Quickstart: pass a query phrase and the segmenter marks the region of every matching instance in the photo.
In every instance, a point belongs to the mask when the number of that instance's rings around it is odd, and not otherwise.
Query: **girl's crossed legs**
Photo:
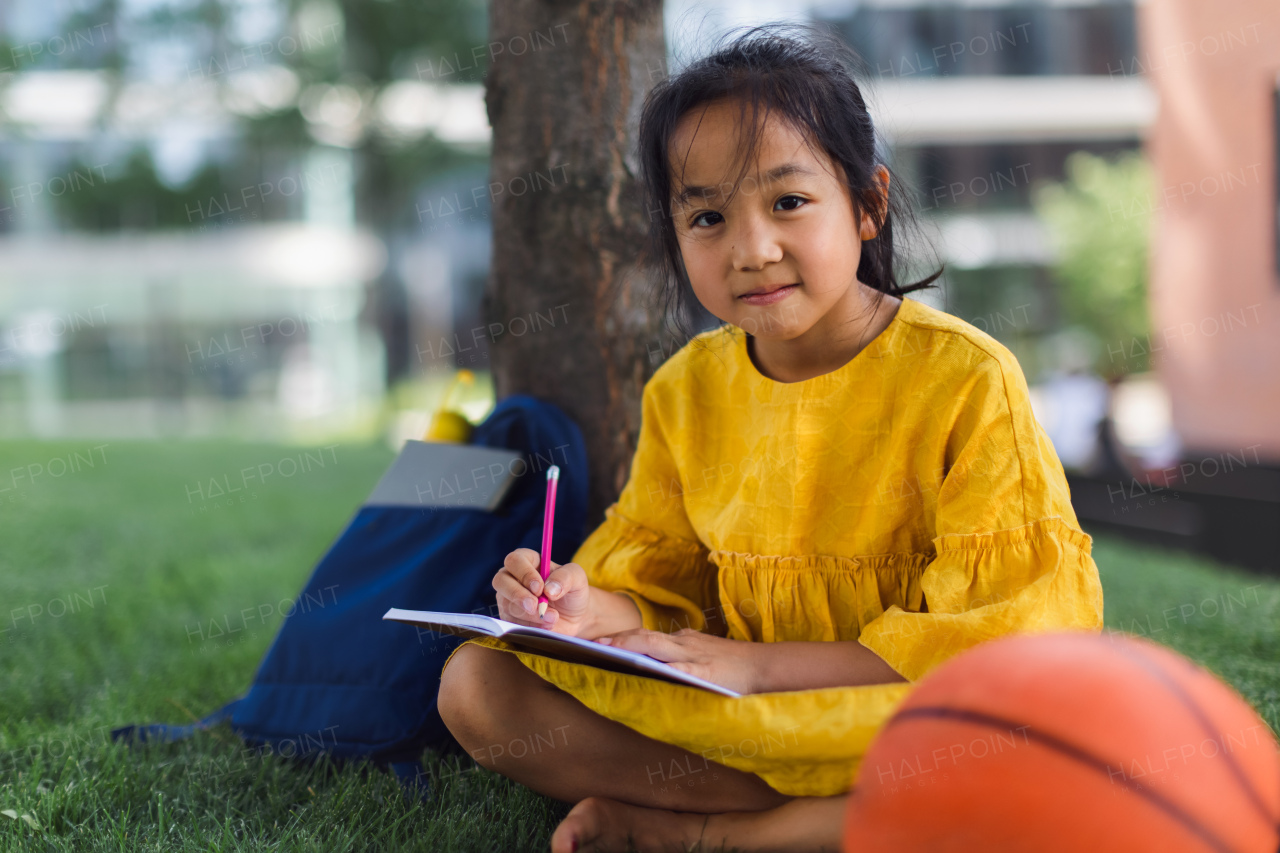
[[[846,797],[790,798],[775,791],[757,776],[725,766],[673,745],[654,740],[594,712],[535,673],[508,652],[467,644],[458,650],[442,675],[439,705],[441,716],[458,741],[480,764],[549,797],[577,805],[555,831],[552,842],[553,853],[590,849],[625,850],[629,837],[638,850],[683,850],[701,840],[708,851],[724,846],[744,850],[839,850]]]

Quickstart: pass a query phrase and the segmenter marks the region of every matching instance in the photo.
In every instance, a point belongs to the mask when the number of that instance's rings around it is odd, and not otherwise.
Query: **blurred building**
[[[257,440],[288,438],[299,426],[319,420],[339,429],[352,414],[380,399],[382,350],[374,332],[358,323],[366,283],[379,272],[385,260],[382,242],[368,232],[298,223],[214,230],[211,234],[173,231],[99,235],[78,233],[12,234],[0,238],[0,316],[5,322],[0,347],[0,435],[135,437],[236,435]]]
[[[317,80],[316,69],[340,53],[345,23],[334,4],[225,4],[225,16],[174,10],[170,26],[157,25],[154,4],[127,0],[77,9],[29,2],[0,8],[0,436],[94,436],[233,435],[269,440],[367,430],[383,408],[389,362],[417,344],[391,335],[406,310],[394,297],[407,290],[418,333],[424,341],[447,334],[454,324],[452,288],[470,286],[475,254],[487,251],[487,222],[475,221],[450,238],[419,221],[399,225],[358,213],[362,164],[355,150],[369,137],[399,151],[425,143],[467,151],[472,162],[487,144],[488,129],[478,83],[459,81],[409,56],[397,79],[380,83]],[[411,174],[431,172],[427,156],[415,151]]]
[[[1238,0],[1220,5],[1187,0],[1166,0],[1141,6],[1140,60],[1159,98],[1160,109],[1147,144],[1160,176],[1150,282],[1153,319],[1151,340],[1136,343],[1161,352],[1157,367],[1172,397],[1175,426],[1193,452],[1211,456],[1227,453],[1280,465],[1280,224],[1277,177],[1280,167],[1280,6],[1268,0]],[[1280,502],[1279,482],[1272,497]]]

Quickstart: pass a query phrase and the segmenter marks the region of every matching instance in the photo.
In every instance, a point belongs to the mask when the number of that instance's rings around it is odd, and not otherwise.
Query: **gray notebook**
[[[470,508],[494,511],[518,475],[530,472],[521,452],[506,449],[441,442],[428,442],[409,440],[366,501],[365,506],[392,506],[422,508]]]

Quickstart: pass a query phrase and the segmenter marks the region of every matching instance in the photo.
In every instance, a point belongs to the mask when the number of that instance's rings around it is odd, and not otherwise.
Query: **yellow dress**
[[[761,375],[747,354],[745,333],[730,325],[702,333],[663,364],[644,388],[641,429],[628,483],[574,556],[595,586],[624,592],[637,602],[646,628],[668,631],[689,627],[756,642],[858,640],[912,682],[971,645],[1012,632],[1102,628],[1103,599],[1090,538],[1078,528],[1060,461],[1032,413],[1024,377],[1013,355],[990,336],[956,318],[906,297],[890,324],[852,360],[833,372],[789,384]],[[515,653],[524,664],[595,711],[653,738],[760,777],[781,794],[827,797],[846,792],[871,738],[913,686],[903,683],[755,694],[734,699],[689,687],[562,662],[491,639],[470,641]],[[655,784],[681,784],[694,767],[650,770]]]

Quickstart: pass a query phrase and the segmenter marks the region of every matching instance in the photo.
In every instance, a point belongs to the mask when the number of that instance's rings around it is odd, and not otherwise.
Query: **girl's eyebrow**
[[[816,177],[816,173],[801,164],[793,163],[786,163],[768,171],[764,176],[764,183],[771,182],[787,176],[796,175],[810,177]],[[686,186],[676,197],[677,205],[682,206],[692,198],[698,198],[705,199],[722,191],[722,187]]]

